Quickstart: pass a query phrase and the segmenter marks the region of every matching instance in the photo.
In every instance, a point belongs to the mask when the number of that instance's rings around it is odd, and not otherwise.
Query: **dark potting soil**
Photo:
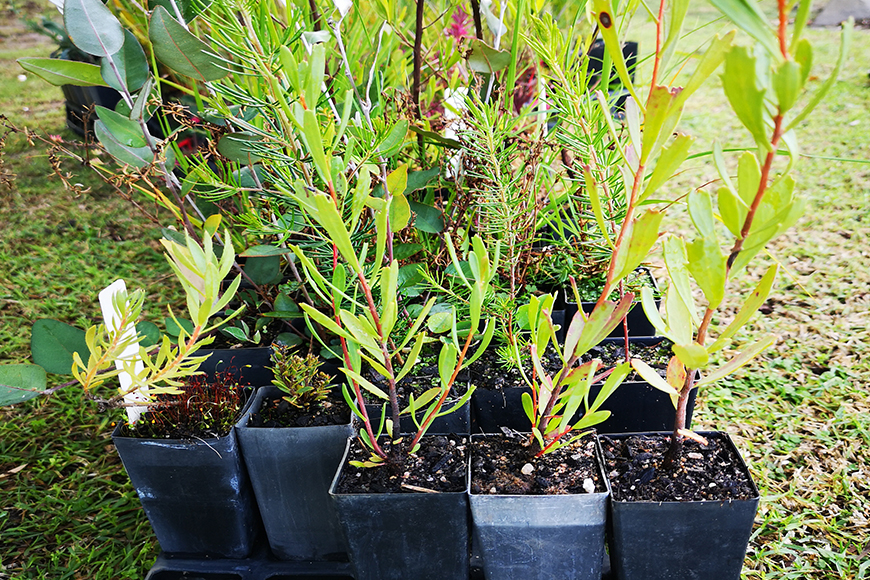
[[[589,434],[542,457],[534,457],[528,436],[516,434],[511,436],[497,436],[475,437],[472,442],[471,479],[471,491],[477,494],[532,495],[580,494],[606,491],[597,463],[595,450],[596,444],[595,434]]]
[[[475,387],[485,389],[497,389],[527,386],[515,364],[509,366],[502,356],[497,353],[496,349],[491,347],[484,352],[467,370],[459,374],[459,379],[466,371]],[[660,375],[665,376],[667,365],[673,354],[671,349],[673,343],[666,338],[657,344],[650,346],[630,342],[629,346],[631,358],[639,358],[654,368],[660,370]],[[625,345],[623,341],[601,343],[594,347],[580,359],[578,365],[593,359],[599,359],[603,365],[599,372],[613,367],[625,361]],[[562,363],[557,354],[550,348],[541,359],[544,370],[553,376],[561,369]],[[533,378],[533,370],[531,360],[527,359],[523,368],[528,378]],[[626,379],[626,381],[642,380],[633,371]]]
[[[277,398],[264,399],[260,410],[251,417],[248,423],[248,427],[264,427],[271,428],[294,427],[307,427],[337,425],[346,425],[350,420],[350,411],[342,398],[333,396],[323,401],[316,409],[300,408],[292,405],[281,397]]]
[[[197,376],[188,384],[180,388],[184,392],[179,395],[157,395],[157,400],[140,418],[134,426],[124,425],[120,432],[121,436],[140,438],[167,439],[198,440],[222,437],[228,434],[240,417],[247,402],[253,395],[253,389],[241,387],[233,381],[231,373],[217,373],[217,378],[227,382],[213,383],[206,383],[204,378]]]
[[[606,436],[600,438],[604,455],[606,471],[610,479],[614,501],[720,501],[749,499],[755,496],[749,477],[742,467],[742,462],[723,436],[707,436],[708,445],[689,439],[684,440],[682,454],[678,466],[670,472],[661,471],[661,463],[670,443],[670,435],[637,435],[619,439],[612,439]]]
[[[413,455],[395,447],[409,445],[411,438],[407,437],[395,446],[386,440],[380,443],[381,447],[392,458],[379,467],[356,467],[345,463],[342,469],[342,476],[336,488],[338,493],[416,493],[428,491],[441,492],[463,492],[466,487],[467,458],[468,454],[468,437],[452,435],[438,436],[433,435],[421,438],[421,448]],[[363,462],[370,460],[370,451],[362,445],[358,438],[352,442],[348,460]]]

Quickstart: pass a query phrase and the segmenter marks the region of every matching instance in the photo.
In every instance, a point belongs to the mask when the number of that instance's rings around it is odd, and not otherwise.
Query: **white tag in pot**
[[[122,332],[124,337],[134,337],[136,332],[134,324],[128,324],[124,329],[116,328],[120,322],[121,316],[114,306],[114,296],[120,292],[126,293],[126,286],[124,280],[118,279],[99,293],[99,300],[104,322],[107,328],[116,332]],[[144,365],[139,354],[139,346],[138,341],[130,344],[115,362],[116,369],[123,371],[118,375],[122,392],[130,389],[133,381],[131,376],[123,370],[125,363],[134,362],[133,371],[137,375],[144,370]],[[140,414],[147,410],[146,406],[135,405],[126,407],[128,422],[132,424],[139,420]],[[131,404],[148,400],[146,394],[138,390],[124,396],[124,403]]]

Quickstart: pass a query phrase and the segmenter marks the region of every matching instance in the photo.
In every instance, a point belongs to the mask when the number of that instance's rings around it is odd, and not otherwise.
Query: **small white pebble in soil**
[[[498,493],[496,487],[493,486],[489,491],[489,493],[494,494]]]
[[[704,457],[701,453],[693,452],[687,454],[687,457],[691,459],[698,460],[702,460]]]
[[[24,82],[27,80],[27,76],[23,74],[19,74],[17,77],[18,81],[20,82]]]
[[[587,493],[594,493],[595,489],[595,485],[592,479],[590,478],[585,478],[583,482],[583,488],[586,492]]]
[[[521,469],[521,471],[524,475],[528,475],[532,474],[534,470],[534,466],[530,463],[526,463]]]
[[[708,487],[711,488],[716,487],[716,483],[712,482],[711,482]]]

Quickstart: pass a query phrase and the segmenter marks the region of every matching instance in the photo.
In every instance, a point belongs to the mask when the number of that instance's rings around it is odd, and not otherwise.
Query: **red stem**
[[[651,91],[656,86],[659,73],[659,69],[661,61],[662,47],[664,39],[664,20],[665,0],[661,0],[658,13],[656,25],[656,46],[654,66],[651,83]]]

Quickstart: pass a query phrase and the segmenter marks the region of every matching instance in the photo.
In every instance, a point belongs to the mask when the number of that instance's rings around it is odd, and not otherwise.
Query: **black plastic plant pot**
[[[563,495],[489,495],[469,493],[474,542],[482,558],[484,574],[487,580],[600,580],[602,576],[605,531],[609,485],[607,491],[598,493]],[[608,482],[602,468],[600,449],[596,449],[602,481]]]
[[[342,459],[348,438],[354,434],[350,421],[345,425],[286,428],[248,427],[249,421],[259,410],[264,400],[279,398],[282,393],[275,387],[269,386],[258,389],[251,407],[237,424],[237,434],[271,550],[281,560],[312,561],[347,561],[347,550],[337,514],[328,494],[329,487]]]
[[[462,406],[449,414],[435,418],[426,432],[430,435],[459,434],[469,434],[471,427],[471,408],[470,401],[466,401]],[[400,429],[402,433],[417,433],[418,427],[410,416],[406,414],[400,417]],[[379,423],[383,407],[382,405],[370,403],[366,405],[366,411],[375,426]],[[418,421],[421,425],[426,413],[418,412],[417,417]],[[443,408],[451,408],[453,403],[447,402]],[[389,404],[387,404],[387,419],[390,418]]]
[[[113,110],[121,98],[121,94],[116,90],[106,86],[99,86],[87,87],[72,85],[62,85],[61,88],[65,98],[66,119],[67,127],[80,137],[93,136],[93,126],[97,117],[92,108],[97,105]]]
[[[611,529],[609,535],[611,562],[618,580],[662,580],[695,579],[739,580],[759,501],[759,494],[746,466],[727,433],[701,432],[704,437],[723,437],[739,459],[741,468],[749,478],[754,495],[751,499],[724,501],[700,501],[632,502],[611,500]],[[609,436],[615,440],[635,434]],[[643,434],[667,436],[671,433],[647,433]]]
[[[649,431],[668,431],[673,429],[675,418],[675,409],[669,395],[649,385],[645,380],[624,381],[608,399],[602,408],[611,412],[611,417],[596,426],[598,433],[623,433]],[[522,408],[522,393],[532,391],[527,387],[509,387],[501,389],[476,389],[472,396],[472,432],[477,433],[501,433],[501,426],[517,431],[528,431],[530,423]],[[664,339],[657,337],[631,338],[630,345],[654,346]],[[690,429],[697,390],[693,389],[690,393],[687,405],[687,427]],[[593,402],[600,390],[601,384],[592,385],[589,398]],[[609,338],[605,342],[620,344],[623,339]]]
[[[123,424],[119,424],[112,435],[114,443],[162,548],[167,553],[243,558],[251,552],[260,524],[253,494],[242,460],[234,431],[223,437],[203,440],[157,439],[127,437],[120,435]]]
[[[335,475],[330,492],[347,539],[355,580],[469,580],[469,567],[468,503],[466,491],[443,493],[372,493],[348,494],[335,492],[352,442],[348,439],[342,466]]]
[[[241,384],[256,387],[271,385],[274,375],[270,369],[272,365],[271,358],[272,350],[270,346],[262,347],[239,348],[229,349],[202,349],[196,352],[196,356],[210,355],[202,364],[199,369],[204,372],[208,380],[214,380],[215,372],[232,372]]]
[[[626,317],[629,337],[652,337],[656,335],[656,331],[646,314],[638,297],[633,303],[631,308]],[[566,299],[564,306],[563,324],[558,334],[559,341],[564,341],[564,334],[577,311],[577,303]],[[646,267],[641,267],[636,271],[644,273],[648,276],[654,289],[658,293],[658,284],[651,272]],[[620,323],[608,336],[615,338],[624,336],[624,326]],[[596,302],[580,302],[584,312],[589,315],[594,309]],[[573,298],[572,290],[569,286],[565,291],[566,297]],[[657,310],[661,305],[661,299],[656,297],[655,302]]]

